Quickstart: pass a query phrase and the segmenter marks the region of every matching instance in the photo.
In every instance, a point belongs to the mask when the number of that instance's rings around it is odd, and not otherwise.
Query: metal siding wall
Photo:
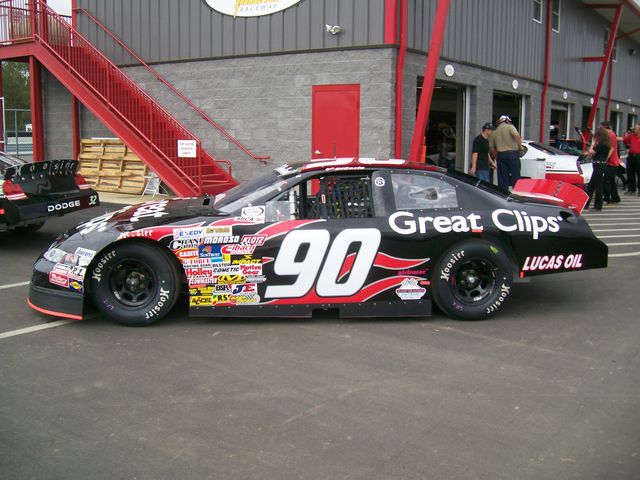
[[[267,53],[273,53],[383,44],[384,32],[384,0],[303,0],[297,5],[278,13],[261,17],[243,18],[223,15],[213,10],[202,0],[77,0],[77,5],[91,12],[146,61],[160,62]],[[79,30],[116,63],[122,64],[131,63],[131,58],[83,15],[79,14]],[[325,32],[325,24],[340,25],[343,30],[338,36]]]

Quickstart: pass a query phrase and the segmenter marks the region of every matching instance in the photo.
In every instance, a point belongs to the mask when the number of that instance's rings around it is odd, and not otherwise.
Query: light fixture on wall
[[[338,25],[330,26],[332,25],[326,24],[325,26],[326,32],[331,33],[333,36],[342,32],[342,27],[341,27]]]

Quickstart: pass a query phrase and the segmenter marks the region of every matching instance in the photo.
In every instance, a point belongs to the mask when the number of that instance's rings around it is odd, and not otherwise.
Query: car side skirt
[[[226,317],[235,318],[258,317],[301,318],[311,318],[314,311],[333,310],[339,310],[339,318],[364,318],[387,317],[421,317],[432,316],[432,300],[414,300],[412,301],[382,301],[355,303],[339,303],[317,304],[312,305],[304,304],[278,305],[251,305],[215,307],[207,306],[195,306],[189,308],[189,315],[193,317]]]

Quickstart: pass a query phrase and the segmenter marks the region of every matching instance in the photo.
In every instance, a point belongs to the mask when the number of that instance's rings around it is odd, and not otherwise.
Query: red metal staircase
[[[130,147],[177,195],[188,196],[219,193],[238,183],[231,176],[231,165],[229,161],[216,159],[202,148],[200,140],[190,132],[71,26],[40,0],[0,0],[0,59],[22,58],[33,56],[94,114]],[[196,143],[196,158],[178,157],[178,140],[190,140]]]

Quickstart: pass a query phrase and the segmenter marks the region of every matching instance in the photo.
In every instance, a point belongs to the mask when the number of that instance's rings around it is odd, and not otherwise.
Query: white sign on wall
[[[300,2],[300,0],[204,0],[210,7],[218,12],[236,17],[252,17],[272,14],[286,9]]]
[[[195,140],[178,140],[177,151],[178,149],[178,158],[197,158],[197,146]]]

